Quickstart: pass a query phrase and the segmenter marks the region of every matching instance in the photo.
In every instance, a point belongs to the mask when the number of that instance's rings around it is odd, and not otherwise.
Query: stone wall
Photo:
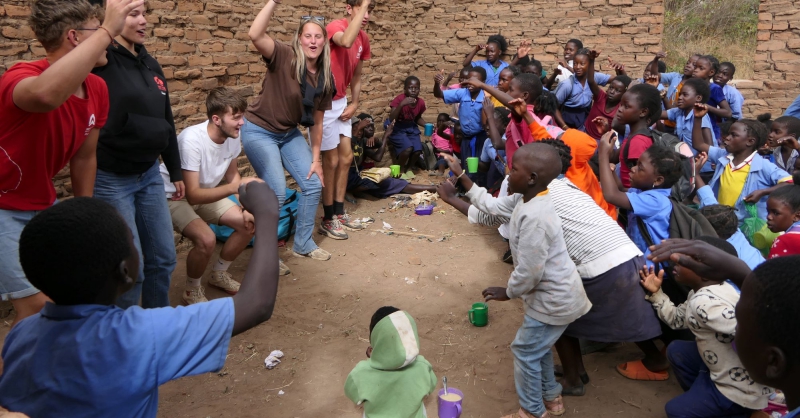
[[[770,111],[774,117],[779,116],[800,93],[800,0],[761,0],[759,8],[759,17],[757,37],[758,42],[754,59],[755,64],[754,68],[755,72],[754,81],[741,83],[737,85],[745,97],[745,113],[753,116]]]

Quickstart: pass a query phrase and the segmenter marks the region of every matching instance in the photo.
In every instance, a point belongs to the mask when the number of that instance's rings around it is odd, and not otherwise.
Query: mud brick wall
[[[739,83],[737,86],[745,97],[745,113],[753,116],[770,111],[774,117],[779,116],[800,93],[800,0],[761,0],[759,7],[759,15],[756,53],[754,57],[755,65],[755,76],[752,82]]]

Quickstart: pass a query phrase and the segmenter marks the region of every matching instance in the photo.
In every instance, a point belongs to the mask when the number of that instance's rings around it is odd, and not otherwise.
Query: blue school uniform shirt
[[[0,404],[12,411],[39,418],[68,416],[73,417],[156,417],[158,406],[158,387],[172,379],[220,370],[225,362],[234,322],[234,306],[231,298],[222,298],[210,302],[175,308],[143,309],[136,306],[125,310],[113,306],[95,305],[56,305],[48,302],[41,312],[18,323],[8,334],[3,349],[4,372],[0,378]]]
[[[569,108],[586,108],[592,106],[593,96],[588,81],[583,85],[578,81],[576,77],[572,76],[557,85],[555,93],[559,103]],[[607,84],[611,78],[609,75],[601,73],[595,73],[595,81],[598,85],[603,86]]]
[[[726,240],[736,249],[739,258],[745,262],[752,270],[765,261],[764,257],[760,251],[751,245],[743,233],[737,228],[736,232]],[[700,207],[702,207],[719,204],[711,188],[707,185],[697,189],[697,196],[700,201]]]
[[[754,152],[750,165],[750,170],[741,194],[737,200],[735,207],[740,227],[747,214],[744,204],[744,197],[757,190],[772,187],[779,183],[791,180],[791,176],[785,171]],[[726,167],[732,159],[732,155],[722,148],[713,146],[709,148],[708,157],[710,161],[716,161],[716,167],[714,175],[708,185],[710,186],[715,196],[719,196],[720,178]],[[766,202],[769,196],[765,196],[757,203],[758,217],[765,220],[767,215]]]
[[[727,84],[721,87],[725,98],[729,104],[731,108],[732,112],[732,119],[738,120],[743,118],[742,112],[742,108],[744,100],[743,96],[736,88]],[[724,122],[730,119],[724,118],[723,117],[723,122]]]
[[[783,115],[784,116],[791,116],[795,117],[800,118],[800,95],[799,95],[786,110]]]
[[[637,218],[642,219],[655,245],[669,238],[669,223],[672,210],[672,204],[669,198],[672,189],[652,189],[645,192],[631,187],[626,194],[633,209],[629,213],[627,232],[631,239],[643,253],[646,259],[650,252],[649,247],[639,229]],[[651,260],[645,259],[648,266],[654,266]]]
[[[453,89],[442,91],[445,104],[449,104],[460,103],[458,112],[460,124],[465,138],[473,137],[483,129],[481,118],[484,96],[484,92],[481,90],[476,98],[472,99],[470,92],[467,88]]]
[[[674,101],[677,93],[677,89],[680,84],[683,80],[683,73],[669,72],[671,73],[661,73],[661,83],[667,85],[667,98],[672,101]]]
[[[686,114],[682,109],[676,108],[667,109],[668,120],[672,121],[676,123],[675,131],[675,135],[690,146],[695,157],[699,152],[692,147],[692,133],[694,121],[694,112],[690,109]],[[702,119],[701,124],[702,128],[712,129],[711,117],[707,114]],[[701,172],[709,172],[713,171],[712,165],[710,161],[707,161],[705,165],[702,167]],[[714,144],[717,144],[717,138],[712,131],[712,139]]]
[[[719,105],[722,101],[726,101],[724,94],[721,87],[712,82],[710,85],[710,97],[707,103],[708,106],[713,107],[719,107]],[[712,130],[716,138],[721,137],[721,130],[717,122],[717,117],[712,115],[711,114],[710,118],[712,125]]]
[[[484,59],[485,60],[473,61],[472,64],[473,67],[479,67],[483,68],[486,72],[487,78],[486,76],[485,84],[496,88],[499,82],[499,78],[500,72],[504,69],[509,66],[509,63],[501,60],[498,62],[500,63],[498,67],[494,67],[488,60]]]

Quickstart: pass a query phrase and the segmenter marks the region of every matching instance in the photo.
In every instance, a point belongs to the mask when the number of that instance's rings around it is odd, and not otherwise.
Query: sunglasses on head
[[[301,19],[302,21],[306,21],[313,20],[319,22],[324,22],[324,16],[312,16],[308,15],[306,16],[302,16]]]

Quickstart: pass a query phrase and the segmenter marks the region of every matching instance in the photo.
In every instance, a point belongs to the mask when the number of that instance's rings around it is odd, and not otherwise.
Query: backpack
[[[436,154],[432,142],[428,141],[421,142],[422,148],[422,153],[421,157],[424,161],[427,170],[434,170],[437,162]]]
[[[684,201],[691,195],[695,188],[695,183],[694,179],[696,174],[694,164],[694,155],[689,146],[676,136],[668,133],[661,132],[657,130],[648,129],[629,134],[629,139],[625,141],[620,152],[620,163],[624,164],[628,169],[632,168],[628,165],[628,156],[630,144],[630,139],[637,135],[645,135],[653,140],[652,146],[657,146],[669,149],[676,153],[681,157],[681,161],[683,168],[683,176],[673,185],[672,190],[671,197],[680,202]]]
[[[545,117],[540,119],[535,113],[531,113],[535,121],[547,131],[551,138],[557,138],[564,133],[564,130],[559,127],[554,125],[552,119],[551,115],[545,115]]]
[[[277,233],[277,239],[280,241],[287,241],[295,231],[296,227],[297,214],[299,202],[298,192],[292,189],[287,188],[285,200],[280,212]],[[210,228],[214,232],[217,239],[222,242],[226,241],[234,231],[232,228],[221,225],[209,224]],[[227,197],[238,205],[239,201],[234,195]],[[248,244],[252,246],[255,238]]]
[[[674,196],[670,196],[672,207],[669,224],[669,237],[692,240],[703,235],[717,237],[718,235],[710,223],[699,211],[680,202]],[[670,298],[674,302],[678,303],[686,300],[690,289],[682,284],[677,283],[672,276],[673,262],[664,262],[665,266],[656,265],[656,269],[663,268],[667,277],[673,278],[670,282],[664,281],[667,286],[662,285],[663,290]],[[655,244],[641,217],[637,217],[637,221],[639,230],[647,245],[651,246]]]

